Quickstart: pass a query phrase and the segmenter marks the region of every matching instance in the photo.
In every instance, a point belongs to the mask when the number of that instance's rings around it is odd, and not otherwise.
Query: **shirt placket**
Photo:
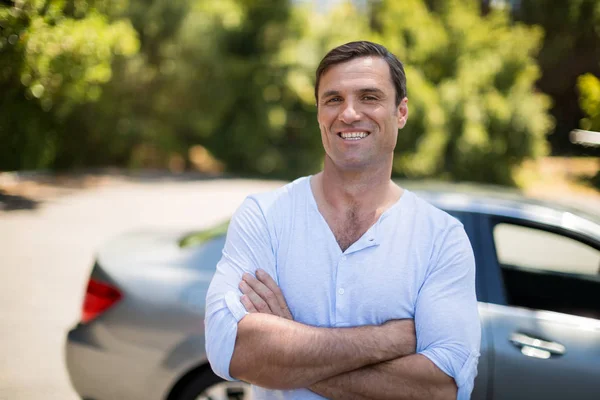
[[[345,326],[350,323],[349,314],[350,309],[349,298],[347,291],[349,282],[348,283],[349,267],[350,269],[349,261],[350,255],[342,254],[338,260],[336,277],[335,288],[335,326]]]
[[[336,275],[335,296],[335,326],[347,326],[355,324],[351,319],[351,311],[353,306],[352,299],[352,288],[355,286],[352,277],[357,275],[352,273],[353,264],[352,262],[358,252],[362,251],[367,248],[378,245],[373,227],[360,240],[354,244],[344,253],[338,259]]]

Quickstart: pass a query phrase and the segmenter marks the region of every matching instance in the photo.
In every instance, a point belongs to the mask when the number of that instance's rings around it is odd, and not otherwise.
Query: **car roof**
[[[531,221],[565,229],[593,237],[596,241],[600,241],[600,216],[577,208],[542,200],[527,197],[516,189],[489,185],[462,183],[454,183],[398,181],[399,185],[406,188],[439,208],[450,211],[479,213]]]

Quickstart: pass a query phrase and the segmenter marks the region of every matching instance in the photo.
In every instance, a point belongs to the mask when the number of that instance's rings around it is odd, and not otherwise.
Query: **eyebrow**
[[[322,98],[326,98],[327,97],[340,95],[340,92],[335,90],[329,90],[324,93],[323,92]]]
[[[385,95],[383,91],[381,89],[373,87],[368,87],[370,88],[364,88],[359,90],[358,92],[362,94],[369,93],[374,93],[383,96]]]
[[[366,87],[368,88],[363,88],[358,90],[359,95],[360,94],[371,93],[379,94],[381,96],[385,96],[384,92],[380,89],[375,87]],[[323,92],[322,98],[325,98],[333,96],[339,96],[340,92],[336,90],[329,90],[324,93]]]

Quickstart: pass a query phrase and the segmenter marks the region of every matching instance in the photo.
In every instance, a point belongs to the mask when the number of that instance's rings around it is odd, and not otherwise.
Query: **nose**
[[[338,117],[339,120],[347,124],[350,124],[361,119],[361,115],[359,110],[357,109],[355,104],[351,101],[347,101],[345,104]]]

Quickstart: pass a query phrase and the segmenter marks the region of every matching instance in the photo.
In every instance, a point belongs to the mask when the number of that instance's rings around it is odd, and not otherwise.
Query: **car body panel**
[[[177,380],[199,365],[207,365],[204,344],[204,313],[206,292],[224,244],[223,236],[208,241],[201,246],[190,249],[181,248],[177,241],[187,232],[138,231],[122,235],[109,242],[99,250],[91,277],[113,285],[125,294],[120,302],[99,317],[86,324],[79,324],[69,332],[65,349],[67,365],[73,386],[81,396],[97,399],[125,398],[130,399],[165,399]]]
[[[588,318],[551,312],[523,309],[501,305],[489,304],[488,309],[495,353],[493,368],[493,398],[498,400],[503,399],[523,400],[535,398],[544,399],[565,399],[575,395],[577,399],[586,400],[598,399],[600,392],[600,321]],[[520,348],[511,343],[510,338],[513,333],[525,333],[529,336],[565,346],[565,355],[552,355],[546,359],[523,354]],[[514,390],[515,383],[519,383],[519,390]]]
[[[488,304],[479,302],[478,309],[480,318],[482,331],[481,337],[480,356],[478,363],[478,373],[475,379],[474,387],[471,398],[474,399],[484,399],[488,398],[489,388],[490,390],[489,384],[491,373],[491,369],[493,366],[493,357],[494,355],[492,343],[490,339],[491,335],[487,308]]]
[[[492,343],[494,350],[493,373],[488,380],[493,387],[491,400],[515,400],[536,398],[551,400],[564,399],[576,393],[578,399],[596,399],[600,390],[600,320],[556,312],[508,305],[506,288],[497,257],[492,233],[496,223],[509,223],[555,233],[583,242],[600,251],[600,241],[596,235],[598,226],[590,220],[576,226],[586,226],[586,229],[576,229],[573,218],[563,216],[570,215],[570,211],[555,210],[552,218],[540,219],[518,213],[478,214],[479,223],[480,261],[477,269],[496,272],[494,278],[485,284],[497,295],[487,308],[490,315],[489,328],[492,335]],[[524,350],[510,341],[514,334],[523,334],[530,338],[566,347],[564,356],[551,354],[546,360],[547,354],[539,354],[536,348],[528,347]],[[519,390],[514,390],[514,384],[520,382],[527,383],[518,385]],[[543,210],[546,217],[553,213]]]

